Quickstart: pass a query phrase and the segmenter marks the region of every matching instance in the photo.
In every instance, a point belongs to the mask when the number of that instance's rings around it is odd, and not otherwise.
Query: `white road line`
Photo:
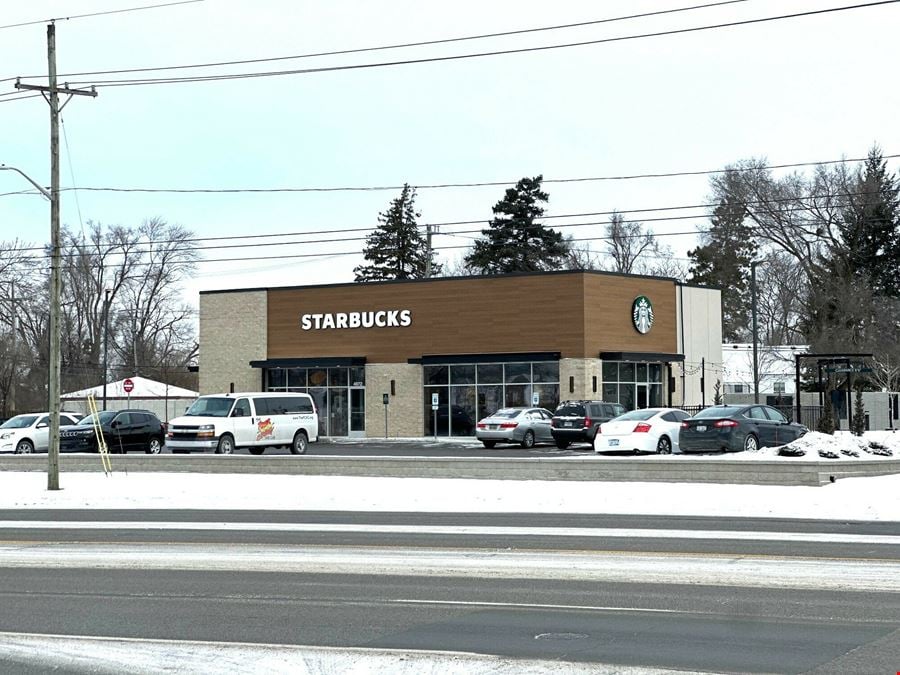
[[[388,601],[395,604],[448,606],[525,609],[578,611],[594,611],[632,613],[683,614],[707,614],[710,612],[698,612],[687,610],[652,608],[580,605],[571,605],[532,603],[520,603],[477,601],[465,601],[414,599],[396,599]]]
[[[515,536],[608,538],[719,540],[764,541],[802,543],[828,543],[900,545],[900,535],[849,534],[839,533],[708,530],[633,528],[544,527],[498,526],[413,525],[350,524],[338,523],[200,522],[158,521],[41,521],[8,520],[0,522],[0,530],[44,529],[49,530],[158,530],[260,532],[393,534],[497,536]]]
[[[72,543],[8,542],[0,546],[0,568],[88,569],[101,570],[233,571],[313,574],[396,575],[430,577],[572,580],[623,583],[694,584],[716,586],[880,591],[900,593],[900,561],[675,554],[493,550],[489,551],[442,549],[290,545],[142,543],[96,544]]]

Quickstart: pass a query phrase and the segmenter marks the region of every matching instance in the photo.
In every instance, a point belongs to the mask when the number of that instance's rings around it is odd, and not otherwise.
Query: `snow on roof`
[[[760,378],[773,377],[793,379],[795,371],[794,354],[808,352],[808,345],[782,345],[776,346],[758,345],[757,349]],[[722,345],[722,359],[725,382],[752,382],[753,376],[752,344],[746,343],[727,343]]]
[[[160,398],[197,398],[198,392],[175,386],[138,376],[128,378],[133,382],[134,387],[130,394],[124,391],[124,379],[114,382],[107,383],[106,394],[107,398],[125,398],[129,397],[139,399]],[[98,398],[103,396],[103,385],[98,386],[74,392],[66,393],[61,396],[62,399],[85,399],[90,393]]]

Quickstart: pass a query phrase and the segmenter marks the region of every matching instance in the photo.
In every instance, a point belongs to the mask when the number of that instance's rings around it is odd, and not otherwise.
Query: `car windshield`
[[[584,404],[563,404],[557,408],[555,415],[560,416],[584,416]]]
[[[110,423],[109,422],[114,418],[118,411],[101,411],[95,414],[89,415],[76,422],[78,426],[93,426],[95,417],[96,417],[101,425]]]
[[[643,420],[647,420],[656,415],[660,411],[656,410],[641,409],[643,410],[635,410],[621,415],[614,420],[616,421]]]
[[[520,409],[508,408],[499,410],[492,415],[492,417],[513,418],[519,415],[522,411]]]
[[[38,416],[36,415],[20,415],[12,418],[3,423],[0,428],[7,429],[19,429],[29,427],[35,422]]]
[[[200,398],[195,401],[186,412],[184,416],[227,417],[234,403],[234,399],[225,397],[209,397],[207,398]]]
[[[705,409],[694,415],[694,418],[726,418],[734,415],[742,409],[736,406],[713,406]]]

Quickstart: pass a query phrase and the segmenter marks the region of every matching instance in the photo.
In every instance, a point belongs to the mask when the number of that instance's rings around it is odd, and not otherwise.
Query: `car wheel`
[[[290,448],[291,454],[298,455],[306,453],[308,445],[308,439],[305,431],[301,430],[295,434],[291,447]]]
[[[757,437],[751,433],[746,436],[743,449],[747,452],[756,452],[759,448],[759,443]]]
[[[483,440],[482,442],[485,448],[489,449],[493,449],[496,445],[496,441],[488,440]]]
[[[248,449],[251,455],[262,455],[265,451],[266,448],[262,447],[250,447]]]
[[[162,444],[161,440],[157,437],[151,437],[148,443],[146,451],[147,454],[160,454],[162,449]]]
[[[556,444],[557,448],[563,450],[568,448],[570,444],[568,441],[560,440],[556,440]]]
[[[15,448],[15,454],[30,454],[34,452],[34,447],[32,443],[28,439],[24,439],[19,441]]]
[[[215,452],[217,454],[233,454],[235,446],[233,437],[228,434],[223,434],[219,440]]]
[[[529,430],[525,434],[521,443],[521,447],[528,449],[533,447],[535,443],[535,436],[533,431]]]
[[[657,444],[656,452],[659,454],[672,454],[672,445],[670,439],[666,436],[661,436]]]

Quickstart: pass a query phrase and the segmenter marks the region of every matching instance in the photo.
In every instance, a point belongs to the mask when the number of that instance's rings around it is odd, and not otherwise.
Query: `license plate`
[[[615,447],[619,445],[619,439],[609,439],[608,442],[609,447]]]
[[[499,427],[499,425],[489,425],[489,429],[492,430],[497,430]]]
[[[570,421],[565,421],[564,424],[565,427],[572,427],[574,426],[574,422]]]
[[[696,431],[700,432],[704,432],[707,430],[707,426],[703,425],[700,425],[696,427]]]

